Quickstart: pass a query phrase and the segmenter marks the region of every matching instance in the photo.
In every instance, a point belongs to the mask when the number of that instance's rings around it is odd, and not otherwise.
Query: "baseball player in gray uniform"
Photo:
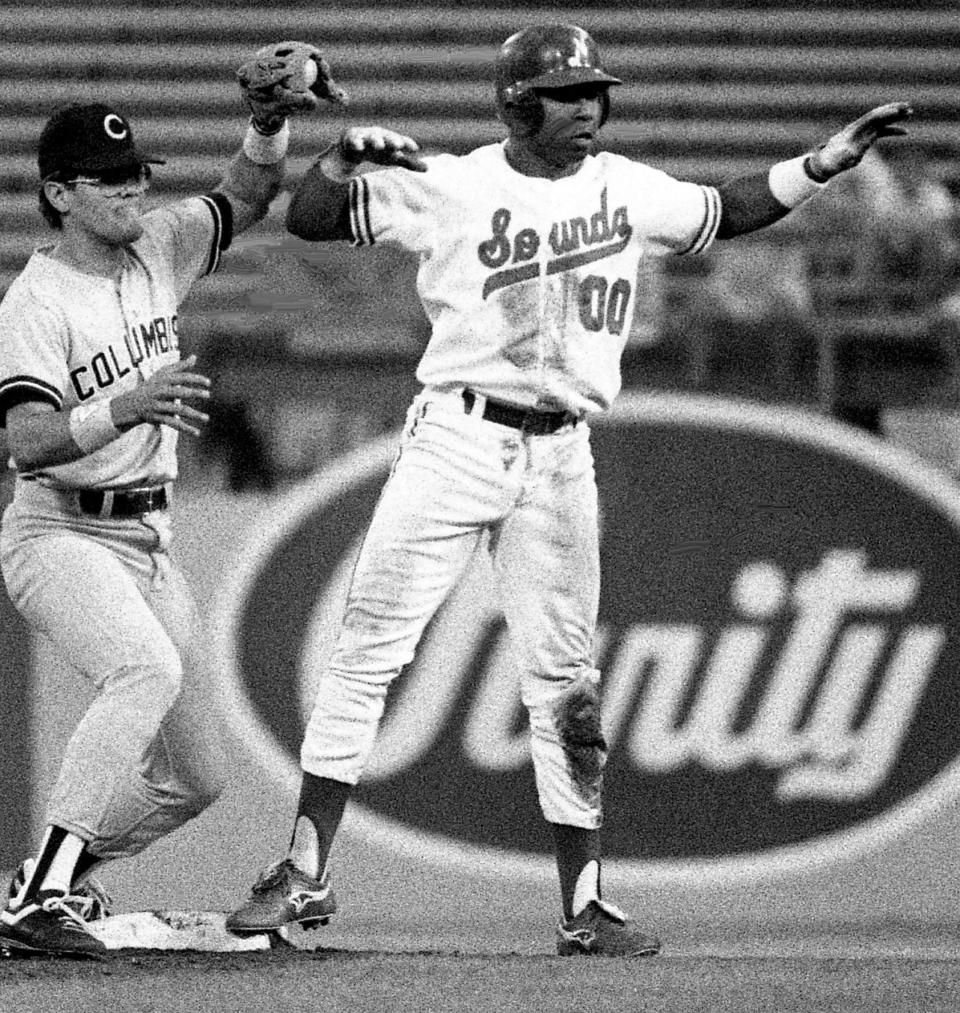
[[[289,231],[308,240],[352,240],[355,245],[393,244],[418,255],[418,293],[433,331],[416,373],[423,387],[409,411],[396,459],[364,540],[351,584],[341,631],[319,689],[302,745],[302,788],[288,854],[261,874],[247,903],[230,916],[227,926],[238,932],[271,931],[295,921],[309,927],[324,923],[336,909],[328,868],[329,849],[351,791],[372,748],[389,683],[412,658],[420,636],[480,544],[487,546],[497,573],[525,708],[540,806],[555,838],[563,913],[556,930],[559,955],[643,956],[658,953],[660,942],[602,897],[600,881],[601,780],[605,760],[593,642],[599,591],[598,508],[587,420],[608,406],[620,388],[619,362],[633,315],[638,262],[646,256],[699,254],[712,244],[769,225],[818,192],[837,173],[855,164],[878,137],[900,134],[910,106],[898,102],[873,109],[811,152],[716,188],[678,180],[646,165],[594,148],[618,80],[604,70],[593,38],[575,25],[527,27],[504,42],[496,62],[496,102],[509,137],[461,156],[420,157],[414,140],[379,127],[350,128],[307,170],[286,217]],[[362,161],[387,167],[360,175]]]
[[[0,529],[0,564],[10,598],[34,631],[45,634],[98,693],[66,747],[38,854],[18,869],[0,920],[0,950],[95,956],[104,945],[84,927],[98,897],[84,881],[99,862],[135,854],[202,811],[219,795],[218,748],[205,740],[202,715],[193,712],[180,654],[191,638],[194,606],[184,578],[171,560],[170,490],[177,474],[176,446],[180,433],[199,434],[210,380],[197,370],[194,356],[181,357],[178,307],[196,280],[214,271],[233,237],[263,218],[280,189],[290,131],[283,102],[256,104],[243,142],[218,185],[208,193],[148,210],[145,204],[152,166],[163,162],[136,147],[130,124],[118,110],[106,104],[71,105],[52,114],[39,139],[40,207],[56,234],[54,242],[35,251],[0,303],[0,414],[17,474],[14,497]],[[302,61],[309,56],[301,51],[287,59]]]

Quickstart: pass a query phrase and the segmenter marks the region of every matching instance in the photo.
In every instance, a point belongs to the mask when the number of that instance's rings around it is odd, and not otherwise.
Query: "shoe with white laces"
[[[251,895],[246,904],[227,917],[226,928],[235,933],[275,932],[295,922],[307,930],[327,923],[337,909],[336,899],[328,878],[314,879],[296,867],[290,859],[284,859],[265,870],[253,886]]]
[[[72,887],[66,899],[85,923],[102,920],[111,914],[112,900],[105,888],[94,876],[88,875]],[[11,879],[8,892],[10,904],[15,904],[18,896],[35,867],[35,859],[27,858],[20,865]]]
[[[74,908],[76,899],[62,892],[44,891],[17,906],[9,905],[0,913],[0,952],[19,955],[39,954],[84,957],[100,957],[108,951],[104,943],[87,931],[84,921]]]
[[[591,900],[579,914],[568,920],[561,919],[557,927],[557,953],[562,956],[641,957],[656,955],[661,950],[660,938],[640,932],[620,909],[605,901]]]

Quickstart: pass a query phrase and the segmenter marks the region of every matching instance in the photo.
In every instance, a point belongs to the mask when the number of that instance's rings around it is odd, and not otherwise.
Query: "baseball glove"
[[[316,109],[321,99],[337,105],[345,105],[348,100],[346,93],[333,79],[329,65],[318,49],[306,42],[286,41],[263,47],[239,67],[236,73],[240,88],[257,124],[266,127],[277,126],[288,114]]]

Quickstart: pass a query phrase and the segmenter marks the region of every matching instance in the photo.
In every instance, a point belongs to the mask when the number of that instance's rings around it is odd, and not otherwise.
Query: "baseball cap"
[[[88,173],[94,174],[106,171],[129,169],[134,170],[145,163],[164,164],[164,160],[141,152],[135,146],[132,130],[128,122],[119,112],[106,104],[72,104],[57,110],[48,120],[41,133],[38,149],[38,163],[40,176],[43,181],[57,174]]]

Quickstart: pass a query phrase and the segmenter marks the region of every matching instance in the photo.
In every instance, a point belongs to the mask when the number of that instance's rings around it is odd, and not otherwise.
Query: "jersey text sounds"
[[[632,235],[626,206],[617,207],[611,216],[608,208],[607,191],[605,187],[600,195],[600,208],[588,218],[580,216],[551,224],[547,242],[554,256],[545,262],[544,273],[555,274],[615,255],[625,248]],[[508,235],[512,214],[508,208],[499,208],[492,214],[491,225],[492,236],[477,246],[480,263],[489,268],[499,268],[510,262],[517,266],[499,270],[487,277],[483,290],[484,299],[494,291],[538,276],[541,272],[540,262],[536,259],[540,251],[541,238],[537,230],[529,227],[518,230],[511,241]]]

